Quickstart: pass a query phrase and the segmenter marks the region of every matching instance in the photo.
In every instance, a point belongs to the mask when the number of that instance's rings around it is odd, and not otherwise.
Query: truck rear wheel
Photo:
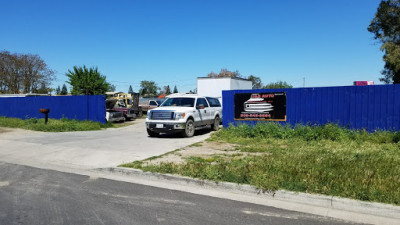
[[[216,116],[214,120],[214,123],[212,124],[211,125],[212,130],[216,131],[219,130],[220,120],[219,116]]]
[[[192,119],[188,119],[186,123],[185,129],[182,134],[184,138],[185,137],[191,137],[193,136],[195,132],[195,128],[194,121]]]
[[[157,133],[153,131],[152,131],[149,129],[147,129],[147,132],[150,137],[158,137],[159,135],[159,133]]]

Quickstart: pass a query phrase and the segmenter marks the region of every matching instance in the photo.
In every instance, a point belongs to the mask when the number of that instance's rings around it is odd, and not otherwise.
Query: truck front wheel
[[[184,138],[185,137],[191,137],[193,136],[195,132],[195,128],[194,121],[192,119],[188,119],[186,123],[185,129],[182,134]]]

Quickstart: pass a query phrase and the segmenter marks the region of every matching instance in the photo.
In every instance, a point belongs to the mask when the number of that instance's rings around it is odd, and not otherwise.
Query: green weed
[[[194,143],[188,146],[191,147],[201,147],[202,145],[202,143],[201,142],[198,142]]]
[[[141,166],[142,170],[163,173],[172,173],[208,180],[233,182],[253,185],[265,190],[271,190],[284,189],[293,191],[322,194],[400,205],[400,132],[380,131],[369,133],[364,130],[349,130],[334,124],[318,125],[297,125],[293,128],[275,123],[260,123],[255,126],[240,125],[236,127],[231,126],[214,133],[208,141],[215,142],[227,142],[235,144],[238,151],[243,152],[259,152],[255,155],[245,155],[239,158],[227,157],[223,154],[210,157],[189,157],[184,164],[164,163],[157,165]]]
[[[25,120],[13,118],[0,117],[0,127],[18,128],[38,131],[49,132],[58,132],[79,131],[83,131],[98,130],[113,127],[113,123],[109,123],[103,124],[98,122],[88,121],[82,121],[63,118],[59,120],[53,119],[49,119],[46,125],[44,119],[30,118],[26,118]]]

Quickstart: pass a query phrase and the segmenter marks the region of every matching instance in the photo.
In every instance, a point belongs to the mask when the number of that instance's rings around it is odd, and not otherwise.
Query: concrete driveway
[[[145,126],[144,119],[140,119],[130,126],[97,131],[50,133],[30,131],[15,129],[1,129],[0,136],[0,160],[4,162],[35,166],[43,167],[44,165],[51,166],[60,166],[70,168],[77,168],[86,169],[115,166],[120,164],[142,159],[163,154],[186,146],[196,142],[203,141],[211,135],[208,129],[200,130],[191,138],[181,138],[175,135],[165,135],[158,138],[154,138],[148,137]]]

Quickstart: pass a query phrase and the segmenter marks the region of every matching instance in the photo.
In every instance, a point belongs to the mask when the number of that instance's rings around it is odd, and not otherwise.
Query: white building
[[[252,82],[249,80],[241,78],[221,77],[212,78],[208,77],[198,77],[197,80],[197,94],[200,96],[205,96],[216,97],[221,99],[222,97],[222,91],[225,90],[235,90],[252,89]]]

